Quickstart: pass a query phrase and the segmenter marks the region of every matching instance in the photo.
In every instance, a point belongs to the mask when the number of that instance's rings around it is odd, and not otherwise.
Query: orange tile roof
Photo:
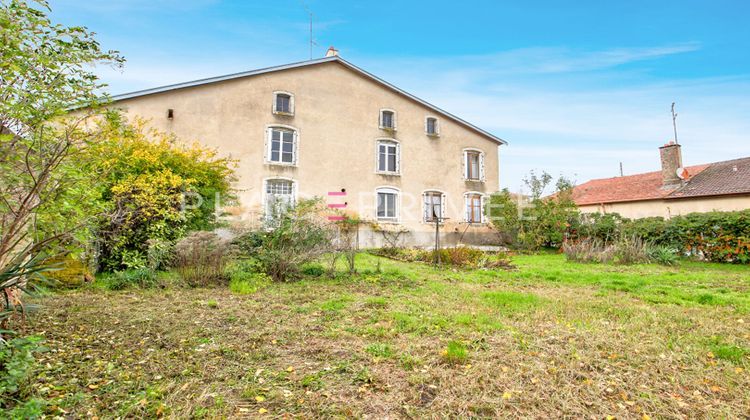
[[[662,171],[657,171],[627,176],[592,180],[575,187],[573,193],[573,198],[577,205],[589,205],[607,203],[650,200],[665,198],[682,186],[678,186],[666,189],[662,188]],[[687,167],[688,172],[691,179],[710,166],[709,164]]]

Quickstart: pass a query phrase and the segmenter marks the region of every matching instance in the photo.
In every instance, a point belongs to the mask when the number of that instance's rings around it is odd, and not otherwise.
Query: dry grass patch
[[[53,404],[49,413],[74,417],[213,417],[248,415],[320,417],[350,416],[395,417],[477,416],[572,417],[691,417],[732,418],[750,412],[749,380],[750,317],[744,304],[750,276],[747,268],[710,266],[702,268],[639,266],[597,271],[590,265],[565,263],[561,256],[516,257],[519,271],[438,271],[422,264],[381,261],[382,274],[375,273],[376,257],[362,255],[358,263],[361,275],[330,280],[320,278],[285,284],[272,283],[250,294],[236,294],[225,288],[110,292],[87,290],[66,292],[39,300],[42,310],[32,316],[25,332],[43,335],[51,351],[41,355],[36,389]],[[681,292],[691,296],[699,291],[724,297],[709,303],[669,295],[681,284],[688,285]],[[641,287],[615,291],[606,286],[612,279]],[[661,287],[663,300],[651,299]]]

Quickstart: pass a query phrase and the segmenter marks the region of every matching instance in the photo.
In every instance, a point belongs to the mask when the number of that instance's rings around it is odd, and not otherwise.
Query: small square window
[[[294,114],[294,100],[292,95],[288,93],[276,92],[274,96],[273,112],[277,114],[290,115]]]
[[[395,130],[396,126],[395,117],[395,112],[388,110],[382,110],[380,117],[380,128],[386,129]]]

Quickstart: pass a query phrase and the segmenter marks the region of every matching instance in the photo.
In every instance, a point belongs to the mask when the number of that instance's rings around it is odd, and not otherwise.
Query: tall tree
[[[16,306],[20,292],[29,276],[38,270],[39,255],[51,245],[68,239],[81,223],[82,209],[72,204],[91,193],[83,185],[86,165],[68,165],[91,139],[83,128],[87,121],[106,100],[102,90],[104,86],[93,72],[95,65],[102,64],[120,67],[125,60],[115,51],[105,51],[85,27],[69,27],[52,23],[48,16],[50,9],[46,1],[1,0],[0,5],[0,288],[4,294],[6,308]],[[46,219],[44,230],[39,227],[39,219]],[[70,109],[82,110],[71,115]]]

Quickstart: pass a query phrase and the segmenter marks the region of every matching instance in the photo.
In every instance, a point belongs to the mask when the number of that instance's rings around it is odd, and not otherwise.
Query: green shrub
[[[99,261],[101,271],[112,271],[149,266],[157,270],[161,254],[166,248],[159,245],[174,243],[190,231],[213,229],[220,224],[215,211],[217,197],[226,205],[232,201],[233,161],[217,156],[215,151],[195,144],[188,146],[176,139],[174,135],[147,128],[146,122],[138,119],[128,122],[123,115],[111,112],[97,124],[97,141],[84,151],[87,159],[92,160],[103,175],[99,180],[100,198],[98,203],[106,209],[98,227]]]
[[[16,338],[0,343],[0,408],[11,418],[30,418],[41,417],[45,405],[43,401],[34,397],[31,384],[35,361],[34,353],[46,350],[41,345],[41,337],[32,336],[23,338]]]
[[[159,283],[157,272],[149,268],[138,268],[129,270],[119,271],[111,274],[106,277],[104,283],[105,287],[110,290],[121,290],[131,288],[140,288],[144,289],[156,287]]]
[[[314,277],[320,277],[326,274],[326,269],[321,265],[316,263],[314,264],[307,264],[302,267],[301,273],[307,276]]]
[[[262,244],[255,256],[262,270],[275,281],[287,281],[299,277],[301,268],[306,264],[315,260],[324,254],[332,250],[332,242],[333,230],[331,226],[323,215],[321,200],[300,200],[294,208],[284,209],[276,213],[272,223],[273,227],[264,235]]]
[[[650,246],[647,251],[648,255],[651,260],[660,264],[670,266],[674,265],[678,262],[679,258],[677,249],[668,246],[662,245],[658,245],[656,246]]]
[[[252,257],[256,255],[259,249],[263,244],[264,240],[267,235],[267,231],[259,230],[257,231],[248,231],[241,234],[234,238],[231,243],[233,247],[237,249],[238,255],[246,257]]]

